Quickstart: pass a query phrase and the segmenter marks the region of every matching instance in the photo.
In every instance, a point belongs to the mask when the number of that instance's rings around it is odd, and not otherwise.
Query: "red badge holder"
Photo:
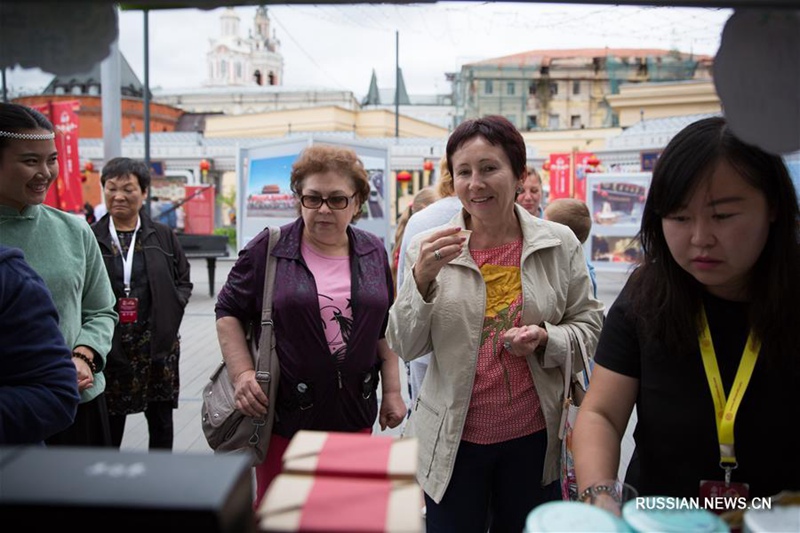
[[[119,322],[123,324],[135,323],[138,319],[138,298],[126,297],[118,298],[118,306]]]
[[[735,498],[739,497],[748,498],[749,494],[749,484],[740,482],[731,482],[727,484],[723,481],[711,480],[701,480],[700,485],[700,499],[721,497],[730,498]]]
[[[700,480],[699,496],[704,502],[708,499],[723,498],[731,500],[741,498],[748,499],[749,495],[749,484],[741,482],[731,482],[731,472],[735,467],[727,467],[722,465],[725,472],[725,481],[713,480]],[[717,514],[722,514],[730,509],[714,506],[710,510]]]

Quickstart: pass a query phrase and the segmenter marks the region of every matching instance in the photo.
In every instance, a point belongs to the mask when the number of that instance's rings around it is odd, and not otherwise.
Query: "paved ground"
[[[205,441],[200,424],[201,393],[210,375],[221,360],[215,329],[214,308],[216,298],[209,295],[209,283],[205,259],[190,260],[194,289],[181,328],[182,343],[181,366],[181,389],[178,408],[174,414],[175,432],[174,453],[212,454]],[[121,449],[128,451],[136,450],[147,451],[147,428],[143,414],[129,415]],[[616,298],[628,276],[623,272],[598,272],[598,297],[609,307]],[[225,259],[217,261],[214,288],[217,292],[222,285],[233,263],[233,259]],[[632,448],[633,442],[629,434],[623,446],[623,469]],[[375,434],[393,436],[401,434],[402,426],[382,433],[376,424]],[[404,395],[406,394],[405,373],[404,369],[401,373]]]

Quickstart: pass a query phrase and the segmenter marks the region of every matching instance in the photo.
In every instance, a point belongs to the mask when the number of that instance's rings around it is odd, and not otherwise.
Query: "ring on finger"
[[[433,254],[435,259],[438,261],[442,259],[441,254],[439,249],[435,249]]]
[[[506,351],[510,351],[511,349],[511,342],[507,341],[506,340],[503,344],[503,348],[504,347]]]

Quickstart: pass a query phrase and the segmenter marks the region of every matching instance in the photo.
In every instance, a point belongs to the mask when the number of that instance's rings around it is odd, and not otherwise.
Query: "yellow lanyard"
[[[726,398],[705,311],[701,307],[701,317],[703,329],[699,338],[700,349],[706,374],[714,403],[721,460],[720,465],[725,471],[725,479],[726,485],[730,483],[731,470],[735,469],[737,465],[734,448],[734,424],[736,415],[752,375],[760,350],[760,342],[755,338],[754,331],[750,331],[746,344],[731,390],[730,396]]]

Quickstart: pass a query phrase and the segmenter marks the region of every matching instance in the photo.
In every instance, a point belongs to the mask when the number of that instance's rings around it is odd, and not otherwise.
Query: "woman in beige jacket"
[[[443,531],[473,532],[502,531],[520,533],[529,510],[557,494],[550,485],[558,479],[559,442],[558,438],[563,382],[561,371],[572,335],[580,337],[592,351],[601,327],[603,306],[594,299],[583,252],[573,233],[565,226],[536,219],[515,203],[516,192],[526,177],[525,142],[514,126],[503,117],[490,116],[461,123],[447,143],[448,166],[463,209],[448,225],[417,235],[407,250],[405,277],[415,283],[404,283],[390,312],[387,336],[390,345],[405,361],[433,351],[428,371],[412,410],[407,433],[419,439],[418,480],[425,492],[428,533]],[[583,367],[580,361],[573,361],[577,371]]]

